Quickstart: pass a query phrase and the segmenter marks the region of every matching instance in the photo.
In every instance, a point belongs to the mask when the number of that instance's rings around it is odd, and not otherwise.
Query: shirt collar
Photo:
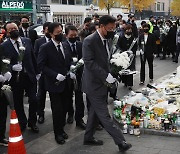
[[[57,47],[58,45],[62,46],[62,45],[61,41],[59,44],[52,39],[54,38],[51,39],[55,46]]]
[[[45,35],[46,42],[49,42],[49,37],[48,39]]]
[[[105,39],[100,33],[98,29],[97,32],[99,35],[104,45],[104,40],[108,41],[106,40],[108,39]]]
[[[10,38],[10,40],[12,43],[13,44],[17,43],[16,42],[16,41]],[[22,43],[22,39],[21,41],[20,37],[16,40],[20,43]]]
[[[29,31],[29,29],[28,27],[26,31],[22,26],[22,28],[23,32],[28,31]]]
[[[70,45],[71,46],[74,44],[76,47],[76,41],[75,43],[71,43],[69,40],[68,42]]]

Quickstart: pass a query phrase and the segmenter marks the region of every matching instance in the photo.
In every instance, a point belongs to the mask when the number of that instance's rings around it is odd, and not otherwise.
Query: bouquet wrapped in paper
[[[2,73],[1,71],[2,75],[3,75],[9,71],[10,59],[4,58],[6,59],[2,59]]]

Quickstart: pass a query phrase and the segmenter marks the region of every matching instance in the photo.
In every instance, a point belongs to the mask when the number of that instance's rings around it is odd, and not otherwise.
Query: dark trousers
[[[3,94],[1,90],[0,91],[0,140],[4,139],[5,137],[6,126],[7,112],[7,100],[6,100],[4,95]]]
[[[68,87],[66,86],[63,92],[59,93],[55,93],[49,92],[50,99],[51,103],[52,116],[53,120],[53,124],[54,134],[57,135],[61,135],[63,133],[65,124],[66,124],[66,115],[68,107],[68,97],[70,97],[69,94]]]
[[[18,118],[21,127],[22,125],[22,127],[26,126],[27,122],[27,119],[25,114],[23,102],[24,90],[27,92],[29,99],[28,98],[29,106],[29,111],[28,124],[36,124],[37,120],[37,99],[36,95],[37,89],[37,85],[36,83],[32,83],[29,78],[27,74],[25,73],[23,73],[20,75],[19,82],[16,82],[16,81],[12,84],[12,88],[14,101],[14,105]]]
[[[145,54],[144,56],[140,55],[141,64],[140,75],[140,81],[143,82],[145,81],[145,68],[146,60],[147,60],[149,68],[149,79],[153,79],[153,59],[154,59],[153,55],[147,55]]]
[[[107,95],[95,96],[97,95],[87,95],[88,98],[90,102],[90,110],[88,113],[88,119],[85,133],[84,137],[84,141],[87,141],[93,139],[93,138],[96,128],[100,121],[101,123],[104,127],[107,132],[112,136],[114,140],[116,145],[123,143],[121,142],[126,140],[125,139],[121,131],[113,121],[109,114],[109,112],[107,106]]]
[[[39,80],[38,92],[37,96],[38,102],[38,115],[40,116],[44,116],[45,103],[46,99],[46,92],[48,91],[45,90],[44,75],[42,74]]]
[[[80,122],[84,116],[84,106],[83,95],[83,91],[82,93],[81,88],[77,88],[79,89],[76,89],[74,93],[75,93],[75,120],[76,122]],[[73,100],[73,96],[74,86],[72,81],[71,90],[70,89],[71,93],[71,96],[69,100],[68,115],[72,116],[74,115]],[[79,83],[78,86],[80,86]]]
[[[180,51],[180,43],[178,43],[177,46],[175,57],[175,60],[178,61],[178,59]]]

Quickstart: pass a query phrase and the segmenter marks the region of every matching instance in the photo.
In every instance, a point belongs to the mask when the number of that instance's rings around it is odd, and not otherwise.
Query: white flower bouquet
[[[25,51],[25,47],[24,46],[20,46],[19,49],[18,63],[19,64],[23,65],[22,64],[22,62],[24,58]],[[20,72],[18,70],[17,75],[17,79],[16,79],[18,83],[19,81]]]
[[[75,73],[76,73],[77,70],[84,65],[84,63],[83,59],[78,60],[80,61],[75,61],[78,62],[74,65],[71,65],[70,70],[68,73],[69,75],[70,72]],[[73,61],[74,63],[74,60]]]
[[[110,61],[111,69],[111,73],[116,76],[118,76],[120,71],[127,69],[130,65],[131,63],[132,52],[130,51],[126,51],[122,53],[116,53],[112,55],[112,59]]]
[[[10,59],[4,58],[6,59],[2,59],[2,73],[1,71],[2,75],[3,75],[9,71]]]

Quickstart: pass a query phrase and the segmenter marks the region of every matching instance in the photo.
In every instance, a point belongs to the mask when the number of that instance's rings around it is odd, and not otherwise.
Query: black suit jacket
[[[31,29],[27,32],[29,32],[28,35],[32,43],[33,48],[34,48],[35,40],[38,39],[38,36],[36,31],[32,29]],[[20,28],[19,31],[21,37],[24,37],[24,34],[22,28]]]
[[[144,39],[144,34],[140,35],[139,40],[139,45],[140,49],[142,49],[143,51],[143,47],[142,42],[144,42],[144,50],[144,54],[148,57],[149,56],[153,56],[154,53],[156,53],[156,40],[154,36],[154,34],[148,33],[148,38],[146,43],[145,44]]]
[[[38,57],[40,46],[46,43],[47,43],[46,40],[46,38],[44,37],[40,38],[36,40],[35,39],[34,51],[36,58]]]
[[[36,83],[37,65],[35,57],[33,51],[31,41],[29,38],[21,38],[23,45],[25,48],[25,52],[23,62],[23,69],[24,67],[32,83]],[[18,54],[9,38],[8,40],[3,43],[2,44],[2,45],[4,49],[4,55],[5,57],[10,59],[10,65],[12,66],[18,63]],[[17,81],[16,80],[17,72],[12,70],[12,77],[10,81],[10,84],[12,84]]]
[[[45,89],[50,92],[59,93],[63,92],[63,89],[64,91],[66,85],[66,81],[71,82],[69,76],[66,77],[66,80],[62,81],[59,85],[54,84],[57,82],[56,78],[59,73],[65,76],[66,76],[70,68],[71,62],[71,57],[69,52],[63,43],[63,47],[65,55],[65,60],[62,60],[63,57],[62,56],[57,50],[52,40],[47,43],[43,45],[40,47],[40,51],[38,57],[38,67],[40,71],[44,74],[45,78]]]
[[[82,42],[78,41],[76,43],[76,56],[79,61],[82,57]],[[82,67],[78,69],[76,73],[76,77],[78,84],[78,88],[82,87],[81,86],[81,81],[83,70],[83,65]],[[66,42],[63,42],[63,44],[67,49],[71,55],[71,58],[73,58],[72,51],[70,44],[68,41],[64,41]]]

